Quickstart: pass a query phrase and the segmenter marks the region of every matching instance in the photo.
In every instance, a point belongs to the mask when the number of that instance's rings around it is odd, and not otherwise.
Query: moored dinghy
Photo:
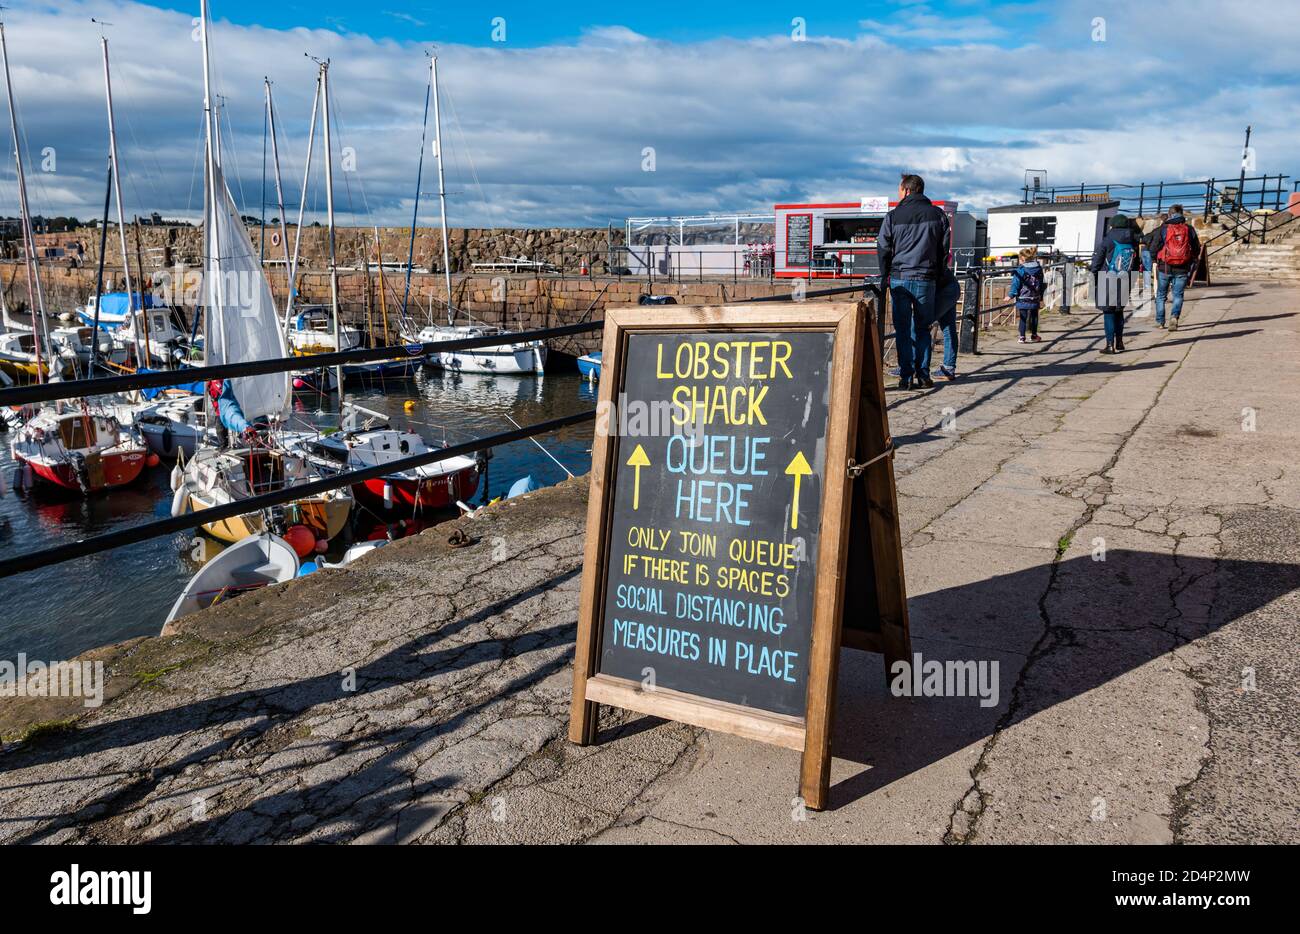
[[[273,534],[264,533],[247,537],[219,553],[197,572],[173,605],[165,623],[169,622],[240,593],[293,579],[299,572],[299,557],[285,540]]]

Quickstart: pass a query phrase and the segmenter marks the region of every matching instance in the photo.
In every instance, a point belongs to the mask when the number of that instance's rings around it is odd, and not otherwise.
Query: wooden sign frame
[[[840,645],[885,653],[887,663],[910,655],[897,509],[873,302],[856,302],[757,303],[714,306],[610,306],[606,308],[599,401],[607,413],[621,387],[629,335],[639,332],[808,330],[834,333],[825,463],[804,717],[769,712],[662,687],[647,689],[638,682],[599,673],[614,479],[618,465],[611,433],[598,430],[594,439],[582,586],[580,600],[569,733],[570,741],[583,746],[595,742],[600,703],[778,745],[801,751],[800,794],[811,809],[826,808],[829,798],[830,745]],[[851,534],[869,536],[880,625],[846,639],[842,623],[846,586],[845,574]],[[859,474],[866,481],[868,529],[851,522],[851,492]]]

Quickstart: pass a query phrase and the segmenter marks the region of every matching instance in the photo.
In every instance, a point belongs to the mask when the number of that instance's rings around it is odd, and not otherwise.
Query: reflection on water
[[[157,538],[0,581],[0,659],[13,659],[20,651],[35,659],[62,660],[86,649],[142,635],[156,635],[172,603],[203,560],[214,556],[222,545],[194,532]],[[575,374],[548,374],[543,378],[444,373],[426,370],[414,379],[346,394],[351,401],[389,416],[392,426],[420,432],[431,443],[455,443],[512,429],[511,417],[522,426],[593,408],[596,391]],[[42,484],[23,496],[12,492],[0,500],[0,558],[12,557],[170,515],[169,468],[165,465],[147,471],[133,486],[86,499]],[[565,479],[565,473],[529,440],[496,448],[488,473],[489,495],[502,496],[514,481],[529,473],[544,486]],[[584,423],[538,439],[550,453],[576,475],[589,470],[592,426]],[[336,397],[299,394],[295,399],[295,421],[321,426],[337,425]],[[351,536],[357,541],[388,536],[383,519],[361,516]],[[12,477],[11,435],[0,433],[0,470]],[[394,536],[416,532],[423,526],[411,524],[391,530]],[[330,556],[337,559],[347,540],[335,543]]]

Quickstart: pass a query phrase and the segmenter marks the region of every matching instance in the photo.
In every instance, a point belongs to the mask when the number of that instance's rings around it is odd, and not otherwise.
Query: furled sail
[[[219,166],[211,166],[214,177],[207,191],[218,193],[219,202],[214,205],[211,197],[205,199],[204,237],[205,276],[204,352],[207,366],[288,357],[280,319],[269,286]],[[277,419],[287,415],[290,395],[288,374],[283,372],[236,378],[233,389],[242,410],[252,419]]]

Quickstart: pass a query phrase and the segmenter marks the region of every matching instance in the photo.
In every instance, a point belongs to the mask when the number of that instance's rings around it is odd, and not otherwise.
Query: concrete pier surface
[[[473,543],[451,548],[446,525],[377,551],[347,570],[318,573],[182,620],[174,634],[98,650],[110,676],[107,702],[88,711],[77,698],[0,699],[0,842],[308,842],[1300,842],[1300,758],[1296,757],[1300,680],[1295,634],[1300,611],[1300,289],[1256,282],[1194,290],[1177,332],[1156,331],[1150,314],[1132,319],[1127,353],[1107,358],[1097,314],[1046,315],[1041,345],[986,338],[981,356],[962,358],[959,382],[891,396],[914,649],[926,659],[998,662],[993,697],[891,697],[880,657],[846,652],[838,695],[830,811],[805,813],[797,806],[797,753],[636,715],[605,712],[598,745],[577,749],[565,737],[587,492],[581,479],[501,505],[464,526]]]

